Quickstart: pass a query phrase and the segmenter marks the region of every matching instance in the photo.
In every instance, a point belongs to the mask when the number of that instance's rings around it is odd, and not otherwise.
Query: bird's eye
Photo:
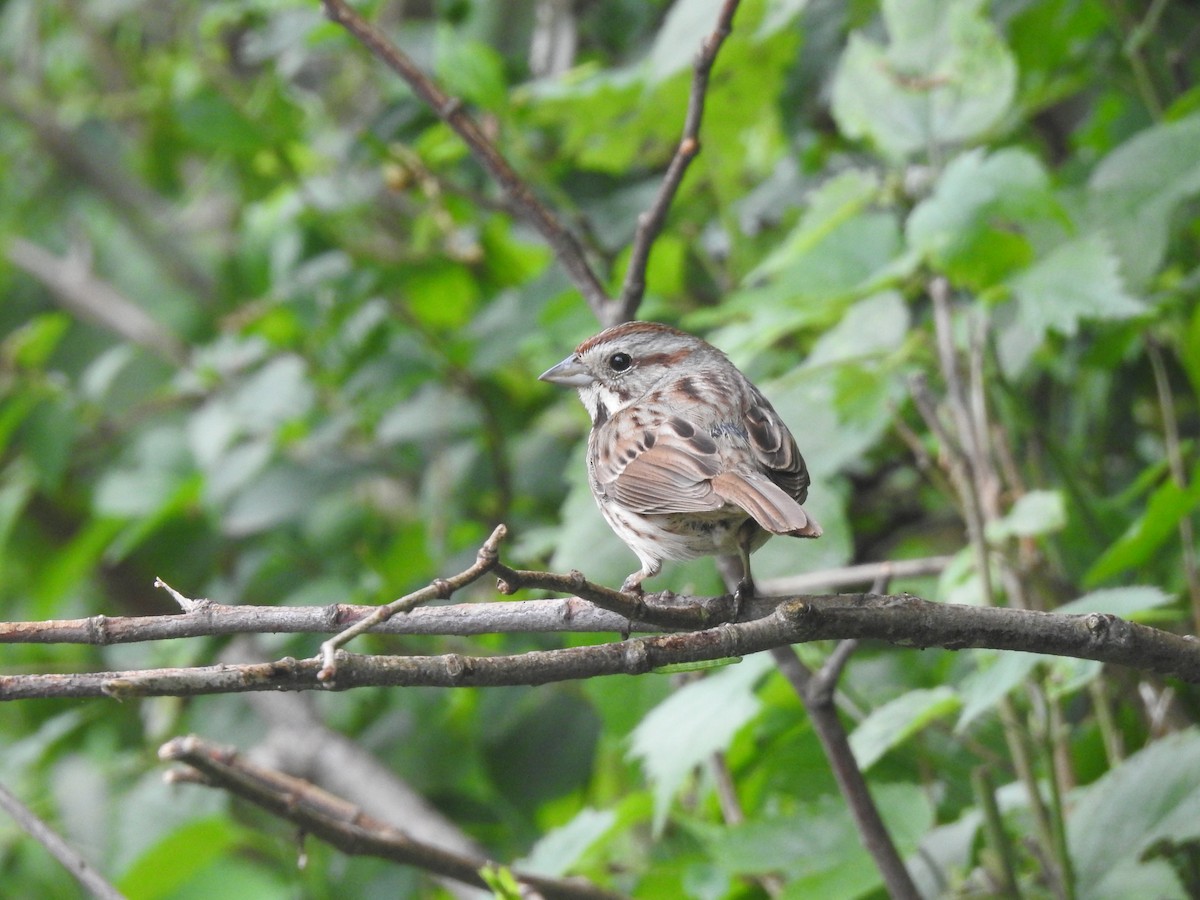
[[[632,359],[629,354],[622,352],[618,352],[609,357],[608,363],[611,369],[616,372],[622,372],[630,368],[632,364]]]

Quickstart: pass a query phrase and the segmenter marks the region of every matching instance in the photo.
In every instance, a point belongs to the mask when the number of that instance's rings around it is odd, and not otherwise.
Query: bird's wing
[[[751,402],[747,408],[743,420],[751,451],[770,479],[799,504],[806,500],[810,479],[806,465],[790,432],[769,402],[757,389],[751,387]]]
[[[640,514],[694,513],[718,510],[731,504],[741,508],[765,529],[774,533],[814,537],[822,533],[819,526],[777,480],[773,469],[763,474],[739,468],[727,471],[715,439],[679,416],[671,417],[652,430],[642,431],[639,439],[618,444],[622,428],[605,429],[595,455],[596,476],[608,497]],[[807,474],[793,440],[772,409],[766,406],[785,443],[774,455],[788,463],[799,460],[797,473],[784,472],[786,477],[803,480],[803,489],[807,488]],[[754,454],[762,456],[758,439],[750,436]]]
[[[712,480],[723,468],[715,440],[678,416],[667,419],[656,427],[638,432],[625,428],[615,417],[597,438],[594,459],[596,479],[609,497],[633,511],[644,514],[689,513],[718,510],[727,503],[712,489]],[[622,433],[630,439],[622,441]]]
[[[822,533],[820,527],[801,505],[772,480],[766,476],[755,472],[730,471],[719,474],[712,479],[712,490],[720,497],[746,511],[764,529],[775,534],[783,534],[801,537],[818,537]]]

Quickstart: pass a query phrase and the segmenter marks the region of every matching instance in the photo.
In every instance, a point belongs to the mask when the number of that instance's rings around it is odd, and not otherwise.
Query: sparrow
[[[663,561],[736,553],[742,561],[742,577],[735,595],[739,604],[754,595],[749,555],[775,534],[816,539],[822,529],[803,507],[810,483],[809,473],[790,431],[762,393],[719,350],[698,337],[656,322],[629,322],[606,329],[581,343],[572,354],[539,376],[542,381],[575,388],[591,419],[587,458],[589,487],[607,523],[642,563],[625,579],[621,591],[641,593],[643,581],[660,573]]]

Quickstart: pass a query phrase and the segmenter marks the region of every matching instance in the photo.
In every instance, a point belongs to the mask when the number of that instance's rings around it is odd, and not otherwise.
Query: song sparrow
[[[592,420],[588,449],[589,486],[608,524],[637,556],[643,565],[625,579],[622,590],[640,592],[642,581],[659,573],[663,559],[681,560],[716,554],[739,553],[744,573],[737,592],[739,600],[753,595],[749,556],[774,534],[816,538],[822,529],[802,507],[811,480],[790,431],[763,395],[717,348],[694,336],[654,322],[630,322],[610,328],[579,344],[574,353],[541,375],[541,380],[576,388]]]

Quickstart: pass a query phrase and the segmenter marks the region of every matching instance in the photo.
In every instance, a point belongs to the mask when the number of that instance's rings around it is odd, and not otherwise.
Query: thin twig
[[[867,563],[771,579],[756,579],[757,585],[763,595],[808,593],[820,590],[835,590],[858,585],[875,583],[881,576],[890,579],[908,578],[940,574],[955,558],[951,555],[945,555],[911,559],[895,560]],[[880,589],[873,589],[872,593],[881,593]]]
[[[736,826],[744,824],[745,816],[725,754],[719,751],[714,752],[710,760],[710,765],[715,791],[724,823],[729,826]],[[782,892],[786,882],[776,873],[763,873],[752,876],[744,876],[760,887],[770,897],[778,897]]]
[[[548,207],[539,200],[529,185],[512,167],[464,107],[462,101],[447,94],[378,28],[364,19],[343,0],[321,0],[329,20],[342,26],[377,58],[401,77],[435,114],[460,136],[472,154],[505,193],[510,202],[543,237],[598,319],[606,324],[613,318],[613,303],[587,260],[577,239]]]
[[[652,246],[663,226],[667,213],[690,164],[700,151],[699,132],[702,120],[710,73],[721,46],[732,30],[732,21],[739,5],[739,0],[725,0],[713,31],[705,40],[694,61],[691,89],[681,138],[651,206],[638,217],[629,263],[621,290],[617,318],[605,324],[613,324],[633,318],[644,296],[648,263]]]
[[[96,325],[151,352],[174,366],[184,365],[188,357],[187,349],[180,339],[140,307],[92,272],[86,259],[77,251],[60,258],[37,244],[19,237],[8,240],[7,257],[11,263],[42,283],[64,309],[78,318]]]
[[[779,647],[770,651],[778,668],[804,702],[810,720],[823,748],[841,792],[854,819],[860,838],[875,862],[892,900],[919,900],[920,896],[894,845],[866,784],[865,778],[854,757],[845,728],[842,724],[832,699],[832,689],[835,676],[853,648],[847,649],[834,666],[818,677],[803,664],[790,647]]]
[[[190,251],[193,242],[184,228],[179,226],[164,199],[147,188],[144,183],[130,176],[120,161],[103,152],[104,142],[88,145],[76,131],[70,130],[56,118],[39,110],[54,108],[55,102],[43,98],[28,104],[11,89],[16,79],[0,78],[0,105],[29,128],[65,177],[83,182],[111,205],[169,277],[204,302],[212,302],[216,292],[215,280],[208,268],[194,259]]]
[[[1033,738],[1042,757],[1043,765],[1049,776],[1046,780],[1049,796],[1048,808],[1050,831],[1048,847],[1053,854],[1056,882],[1054,886],[1057,895],[1064,900],[1075,900],[1075,877],[1066,835],[1066,811],[1064,803],[1065,789],[1057,773],[1053,718],[1053,706],[1039,685],[1035,685],[1036,689],[1029,693],[1036,715]]]
[[[27,833],[37,841],[92,895],[103,900],[122,900],[123,895],[97,872],[91,864],[86,860],[58,834],[4,787],[0,784],[0,807],[10,814],[16,823]]]
[[[1101,735],[1106,756],[1107,768],[1114,769],[1124,761],[1125,757],[1124,735],[1115,721],[1109,704],[1108,691],[1109,682],[1105,679],[1094,679],[1088,683],[1088,689],[1096,719],[1097,727]]]
[[[498,561],[498,548],[507,533],[506,526],[499,524],[479,550],[474,564],[459,574],[447,579],[437,579],[426,587],[377,608],[374,612],[346,628],[332,638],[322,643],[319,654],[323,664],[318,676],[320,680],[332,683],[336,675],[336,651],[356,637],[368,631],[399,613],[409,611],[419,604],[438,599],[449,599],[455,591],[474,582],[494,568]]]
[[[170,775],[168,780],[193,782],[220,788],[251,802],[292,823],[349,854],[376,856],[479,887],[488,887],[479,873],[490,861],[413,839],[405,832],[366,814],[362,809],[303,780],[248,762],[234,751],[213,745],[195,736],[173,739],[159,748],[160,759],[185,763],[196,771]],[[582,881],[546,878],[514,869],[513,876],[543,897],[567,900],[614,900],[621,895]]]
[[[1139,94],[1148,112],[1154,120],[1162,120],[1164,107],[1160,99],[1151,74],[1142,52],[1149,38],[1153,33],[1169,0],[1153,0],[1143,20],[1132,24],[1121,50],[1129,62]],[[1124,20],[1128,19],[1123,5],[1111,4],[1115,7],[1114,11],[1117,17]],[[1126,20],[1121,24],[1128,24]]]
[[[983,333],[972,337],[970,366],[971,394],[963,387],[954,340],[949,285],[943,277],[931,280],[929,292],[933,307],[935,335],[941,372],[946,386],[946,402],[957,431],[952,435],[945,430],[923,380],[913,378],[913,396],[918,409],[946,448],[946,456],[976,560],[985,602],[991,605],[997,600],[992,578],[992,560],[985,528],[1000,517],[999,485],[990,453],[986,403],[983,382]],[[1004,697],[999,706],[1005,738],[1018,775],[1027,792],[1039,835],[1047,852],[1056,860],[1051,871],[1060,897],[1068,889],[1069,862],[1059,857],[1060,842],[1056,841],[1052,813],[1043,800],[1026,742],[1012,698]],[[1024,586],[1017,572],[1002,554],[996,557],[999,574],[1011,608],[1027,607]],[[1050,777],[1056,780],[1056,773],[1051,768]]]
[[[986,767],[981,766],[972,771],[971,780],[978,807],[983,815],[985,840],[992,851],[993,860],[985,860],[985,867],[994,871],[998,889],[996,895],[1019,900],[1022,896],[1016,875],[1016,867],[1012,844],[1004,827],[1003,821],[995,795],[994,783]]]
[[[1184,463],[1175,401],[1161,348],[1152,337],[1146,340],[1146,349],[1152,368],[1163,424],[1163,438],[1172,479],[1180,489],[1188,488],[1188,476]],[[1183,568],[1190,598],[1194,630],[1200,631],[1200,574],[1195,547],[1193,522],[1191,514],[1180,517],[1178,528],[1181,543]]]
[[[853,818],[862,843],[870,854],[891,897],[903,900],[918,900],[919,894],[893,842],[850,746],[848,734],[838,713],[835,692],[842,673],[859,642],[854,639],[844,639],[835,648],[818,672],[814,673],[801,661],[792,647],[777,647],[770,650],[777,667],[801,700],[828,760],[841,794]],[[887,573],[877,573],[872,588],[881,592],[890,581]]]
[[[967,531],[968,541],[975,556],[985,603],[991,607],[995,601],[985,534],[985,523],[969,467],[968,458],[962,447],[941,422],[936,405],[924,376],[919,374],[909,379],[910,394],[918,411],[943,448],[943,456],[952,482],[958,494]]]

